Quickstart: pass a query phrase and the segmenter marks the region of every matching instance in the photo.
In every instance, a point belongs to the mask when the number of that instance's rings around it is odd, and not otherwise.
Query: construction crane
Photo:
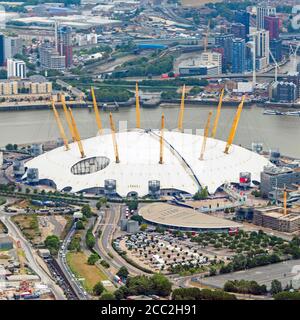
[[[96,121],[99,133],[102,134],[103,132],[102,122],[101,119],[97,103],[94,91],[94,89],[95,88],[91,87],[91,92],[93,103],[94,110],[96,119]]]
[[[210,19],[208,22],[207,29],[204,40],[204,52],[207,52],[208,41],[208,37],[210,32]]]
[[[159,164],[163,164],[163,147],[164,137],[163,137],[165,125],[165,118],[163,113],[161,119],[161,124],[160,141],[160,155]]]
[[[276,204],[278,204],[277,199],[277,191],[279,190],[283,191],[283,213],[285,216],[288,212],[287,207],[287,192],[292,192],[296,190],[291,189],[287,189],[286,185],[284,183],[284,187],[282,188],[275,187],[274,189],[276,190]],[[277,184],[277,179],[276,182]]]
[[[184,106],[185,100],[184,102],[185,98],[185,83],[182,88],[182,91],[181,102],[179,115],[178,122],[178,130],[182,132],[183,130],[183,124],[184,112],[185,104]]]
[[[229,149],[233,142],[238,125],[242,110],[245,98],[244,94],[242,98],[242,99],[239,105],[235,116],[233,121],[229,136],[227,142],[224,152],[226,154],[228,154]]]
[[[274,56],[271,50],[269,50],[270,55],[273,61],[274,61],[275,67],[275,82],[277,82],[278,78],[278,72],[279,66],[275,58],[274,57]]]
[[[213,138],[215,138],[218,124],[220,116],[220,115],[222,104],[224,93],[224,87],[221,92],[217,109],[217,111],[213,126],[211,136]]]
[[[200,158],[198,159],[203,160],[203,158],[206,146],[206,142],[209,134],[210,122],[212,114],[212,112],[210,111],[207,119],[206,126],[205,125],[203,140],[201,149]]]
[[[76,140],[74,132],[72,125],[71,119],[67,108],[64,94],[62,94],[60,95],[61,99],[62,105],[64,112],[64,113],[67,123],[70,133],[72,137],[73,142],[77,141]]]
[[[112,113],[111,112],[109,116],[110,118],[110,124],[112,136],[114,149],[115,155],[116,163],[119,163],[120,162],[119,158],[118,147],[115,134],[115,127],[114,122],[112,117]]]
[[[57,124],[60,132],[61,137],[65,146],[65,149],[68,150],[69,150],[68,140],[67,138],[62,124],[58,113],[55,106],[54,101],[52,98],[52,107]]]
[[[85,158],[85,155],[83,147],[80,136],[73,114],[71,108],[69,108],[69,112],[72,124],[72,125],[74,132],[76,141],[81,155],[81,158]]]
[[[140,106],[139,93],[138,84],[136,81],[136,90],[135,94],[136,100],[136,128],[140,128]]]

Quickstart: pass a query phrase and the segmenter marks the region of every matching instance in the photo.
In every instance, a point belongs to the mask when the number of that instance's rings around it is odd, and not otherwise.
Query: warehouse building
[[[300,212],[293,212],[293,209],[290,209],[290,212],[286,214],[283,213],[283,208],[279,207],[273,207],[275,206],[271,207],[258,208],[254,210],[253,221],[254,224],[260,226],[283,232],[292,233],[300,230]]]

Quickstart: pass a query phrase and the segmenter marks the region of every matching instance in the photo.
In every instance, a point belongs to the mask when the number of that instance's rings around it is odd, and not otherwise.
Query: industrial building
[[[218,75],[222,73],[222,54],[218,52],[203,52],[200,57],[201,58],[195,59],[188,59],[179,64],[179,73],[183,75]]]
[[[163,227],[169,229],[174,229],[186,231],[205,232],[226,232],[234,229],[236,230],[240,228],[241,224],[232,221],[211,216],[207,214],[201,213],[189,208],[178,206],[162,203],[152,203],[154,204],[147,205],[140,208],[139,213],[146,222],[152,225]]]
[[[297,86],[293,82],[281,81],[274,81],[270,86],[270,98],[277,102],[295,102],[298,97],[297,94]]]
[[[259,208],[254,209],[253,218],[253,223],[256,225],[272,229],[283,232],[292,233],[300,230],[300,212],[293,212],[293,209],[289,209],[291,210],[285,214],[283,208],[279,207],[273,207],[269,207]]]

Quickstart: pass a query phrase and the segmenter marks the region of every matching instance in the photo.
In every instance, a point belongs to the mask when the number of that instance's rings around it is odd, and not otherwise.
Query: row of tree
[[[225,291],[230,292],[246,294],[260,295],[264,295],[267,293],[267,289],[266,285],[259,285],[256,281],[238,280],[230,280],[225,283],[224,288]]]
[[[133,277],[129,277],[127,278],[125,286],[120,287],[119,289],[115,291],[115,296],[117,300],[120,300],[126,298],[131,295],[156,295],[166,297],[170,295],[172,290],[172,283],[164,275],[160,274],[155,274],[150,277],[144,275]]]
[[[181,288],[173,290],[172,295],[172,300],[236,300],[236,299],[235,295],[227,293],[222,290],[216,290],[204,289],[200,290],[200,289],[195,287],[193,288]]]

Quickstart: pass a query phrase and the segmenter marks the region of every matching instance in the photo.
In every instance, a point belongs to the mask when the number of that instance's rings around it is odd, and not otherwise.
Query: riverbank
[[[11,111],[41,110],[49,110],[50,106],[49,102],[31,102],[33,103],[23,102],[25,103],[19,102],[21,103],[15,104],[8,105],[10,104],[0,105],[0,112]],[[141,107],[146,108],[157,108],[163,105],[180,105],[180,99],[152,99],[154,100],[141,101]],[[117,109],[115,103],[98,102],[101,107],[105,111],[116,111],[123,107],[135,107],[135,100],[133,98],[125,102],[117,102],[118,107]],[[193,105],[206,106],[210,106],[219,104],[217,100],[201,100],[185,99],[185,104]],[[74,101],[66,103],[73,108],[86,109],[91,109],[91,103],[83,102],[79,102]],[[232,101],[223,101],[222,106],[236,107],[241,102],[237,100]],[[243,106],[250,106],[255,103],[251,101],[246,101]],[[55,104],[58,109],[63,107],[59,102]]]

